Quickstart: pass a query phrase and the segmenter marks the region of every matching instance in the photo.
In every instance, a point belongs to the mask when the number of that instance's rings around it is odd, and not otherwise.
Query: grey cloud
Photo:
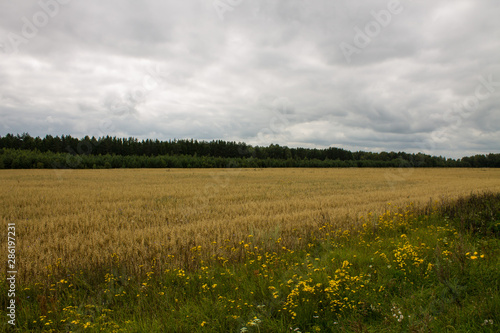
[[[28,132],[33,135],[58,134],[131,136],[162,139],[181,138],[238,140],[260,145],[274,143],[292,146],[319,147],[337,146],[352,149],[411,151],[427,150],[432,154],[458,157],[477,152],[498,152],[500,86],[494,86],[489,98],[480,101],[473,111],[467,113],[455,106],[474,96],[481,77],[492,75],[495,83],[500,81],[499,55],[500,51],[500,5],[495,1],[399,1],[403,12],[391,16],[390,21],[347,61],[339,45],[344,42],[353,45],[357,27],[365,32],[366,25],[375,20],[373,14],[387,9],[389,0],[363,1],[245,0],[230,6],[221,18],[211,1],[113,1],[99,2],[95,1],[69,1],[45,25],[37,28],[36,37],[23,37],[23,24],[42,9],[37,2],[2,2],[0,8],[0,83],[0,134]],[[25,38],[18,46],[18,53],[10,55],[12,33]]]

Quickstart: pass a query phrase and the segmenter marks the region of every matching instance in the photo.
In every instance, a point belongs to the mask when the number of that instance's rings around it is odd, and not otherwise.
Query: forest
[[[67,135],[57,136],[47,135],[41,138],[24,133],[20,135],[8,134],[0,138],[0,169],[61,168],[87,169],[94,168],[208,168],[241,167],[261,168],[276,167],[482,167],[500,167],[500,154],[482,154],[455,159],[419,153],[393,152],[377,152],[351,151],[333,147],[323,149],[311,148],[293,148],[272,144],[266,147],[250,145],[240,142],[218,140],[206,141],[179,139],[164,141],[147,139],[142,141],[132,137],[120,138],[107,136],[98,138],[86,136],[80,139]]]

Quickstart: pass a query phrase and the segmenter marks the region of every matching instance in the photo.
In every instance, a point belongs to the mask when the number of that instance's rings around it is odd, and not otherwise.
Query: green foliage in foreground
[[[368,216],[350,230],[339,229],[327,220],[317,233],[312,231],[307,248],[291,250],[280,246],[281,238],[268,239],[277,251],[265,251],[266,244],[254,242],[252,235],[240,242],[240,248],[245,254],[243,262],[233,262],[221,257],[211,263],[198,262],[198,268],[189,272],[174,267],[164,270],[161,275],[154,273],[156,260],[139,275],[130,275],[120,267],[120,258],[114,257],[114,266],[92,272],[66,272],[62,261],[50,267],[46,282],[21,286],[18,294],[17,331],[132,332],[433,332],[499,332],[500,325],[500,194],[482,194],[417,210],[411,206],[391,209],[378,217]],[[5,318],[6,291],[4,284],[0,293],[2,304],[2,317]],[[195,260],[202,249],[194,247],[191,260]],[[4,331],[8,325],[4,319],[1,326]]]

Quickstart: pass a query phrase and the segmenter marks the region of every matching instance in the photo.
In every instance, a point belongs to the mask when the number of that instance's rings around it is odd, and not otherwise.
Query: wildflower
[[[482,322],[482,326],[491,325],[493,325],[493,320],[491,319],[485,319],[483,323]]]
[[[395,305],[393,305],[392,309],[391,307],[391,311],[392,313],[394,318],[396,318],[398,322],[401,322],[404,318],[404,316],[402,314],[400,309]]]
[[[208,324],[206,323],[208,322],[203,321],[201,321],[203,322],[199,325],[203,327]]]

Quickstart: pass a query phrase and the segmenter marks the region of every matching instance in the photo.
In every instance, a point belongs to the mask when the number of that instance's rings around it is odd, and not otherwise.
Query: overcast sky
[[[164,140],[185,138],[234,140],[260,146],[275,143],[292,147],[341,147],[349,150],[422,152],[454,158],[480,153],[500,153],[500,0],[430,1],[276,0],[94,1],[60,0],[0,1],[0,135],[27,132],[33,136],[57,135],[138,137]]]

